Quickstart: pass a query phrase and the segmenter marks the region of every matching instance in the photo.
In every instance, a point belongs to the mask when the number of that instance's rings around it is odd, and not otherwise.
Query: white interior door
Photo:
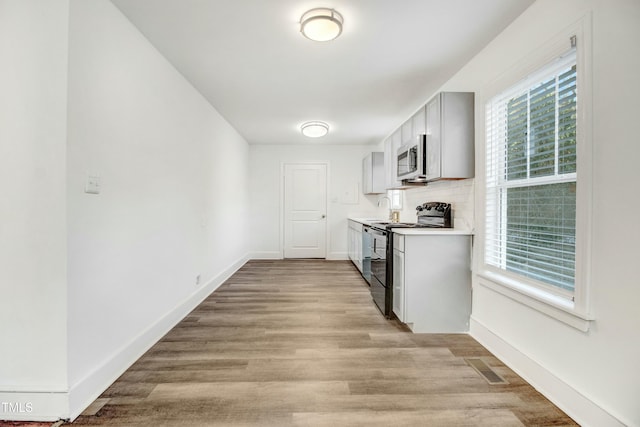
[[[327,166],[323,164],[284,164],[284,258],[326,258],[326,221],[327,193],[326,184]]]

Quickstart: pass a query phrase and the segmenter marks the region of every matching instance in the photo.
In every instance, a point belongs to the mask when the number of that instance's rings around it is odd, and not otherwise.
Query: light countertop
[[[454,228],[394,228],[392,232],[402,235],[472,235],[474,234],[472,230],[465,228],[458,228],[454,226]],[[382,222],[387,222],[387,219],[361,218],[350,217],[347,219],[366,225],[370,225],[371,223]]]
[[[365,225],[370,225],[371,223],[382,222],[388,221],[388,219],[374,218],[359,218],[349,217],[348,219],[362,224]]]
[[[473,235],[473,231],[465,229],[447,228],[393,228],[393,233],[401,235]]]

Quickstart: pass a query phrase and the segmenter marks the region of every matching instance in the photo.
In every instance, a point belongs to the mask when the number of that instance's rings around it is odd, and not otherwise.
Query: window
[[[389,198],[390,202],[389,209],[394,210],[402,210],[403,203],[402,202],[402,190],[387,190],[387,195]]]
[[[530,75],[523,81],[492,98],[486,106],[486,159],[485,264],[503,274],[567,299],[573,299],[576,286],[576,201],[577,179],[577,110],[578,102],[576,52],[575,46],[558,58]]]

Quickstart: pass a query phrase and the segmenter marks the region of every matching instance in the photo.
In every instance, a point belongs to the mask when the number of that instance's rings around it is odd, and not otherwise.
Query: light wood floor
[[[372,303],[367,284],[349,261],[286,260],[282,261],[250,261],[153,347],[109,388],[73,425],[142,426],[509,426],[577,425],[468,335],[413,334],[395,322],[384,319]],[[464,361],[469,357],[480,357],[508,381],[509,385],[490,385]]]

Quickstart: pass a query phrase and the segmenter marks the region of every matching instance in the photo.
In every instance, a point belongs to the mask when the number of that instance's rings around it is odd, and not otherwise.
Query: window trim
[[[565,298],[557,296],[550,292],[546,292],[537,287],[530,286],[524,283],[526,281],[512,279],[502,274],[495,273],[491,271],[483,271],[478,274],[479,278],[478,283],[484,287],[492,290],[500,294],[525,305],[558,320],[583,332],[588,332],[591,321],[595,320],[593,315],[576,310],[574,304]]]
[[[520,60],[484,88],[478,97],[480,120],[476,120],[481,143],[478,148],[479,172],[476,176],[478,193],[476,205],[479,256],[475,257],[474,269],[476,277],[475,283],[492,290],[554,318],[583,332],[587,332],[594,317],[591,312],[591,262],[593,189],[592,99],[592,19],[590,11],[574,24],[568,27],[533,51],[525,54]],[[579,175],[576,198],[576,253],[575,288],[572,301],[532,284],[527,278],[510,274],[485,263],[487,189],[486,184],[486,150],[487,146],[485,125],[486,105],[496,96],[517,85],[567,51],[569,38],[575,35],[577,39],[576,54],[577,86],[579,93],[576,126],[578,130],[577,147],[577,171]]]

